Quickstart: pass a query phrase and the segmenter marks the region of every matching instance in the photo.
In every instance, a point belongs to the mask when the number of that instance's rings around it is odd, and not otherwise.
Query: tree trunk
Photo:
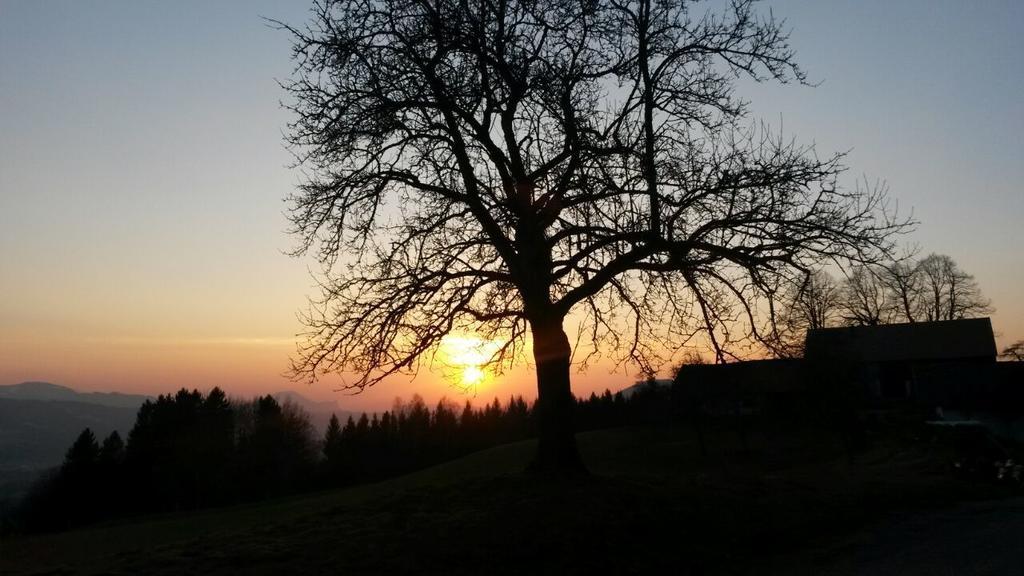
[[[560,320],[545,319],[531,323],[534,357],[536,363],[538,388],[538,433],[537,453],[530,467],[531,471],[577,474],[586,472],[576,445],[573,419],[574,403],[570,386],[570,365],[571,347]]]

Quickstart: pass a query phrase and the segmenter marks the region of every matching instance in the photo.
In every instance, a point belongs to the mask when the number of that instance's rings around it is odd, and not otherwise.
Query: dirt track
[[[927,574],[933,576],[1024,575],[1024,498],[971,503],[944,510],[900,516],[874,526],[828,548],[781,559],[772,566],[774,574],[866,575],[878,576]]]

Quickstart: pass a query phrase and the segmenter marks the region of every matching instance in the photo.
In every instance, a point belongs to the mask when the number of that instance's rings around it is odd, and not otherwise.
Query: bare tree
[[[846,324],[858,326],[870,326],[891,323],[894,319],[894,305],[891,296],[876,267],[868,265],[858,265],[853,267],[847,275],[842,288],[841,309],[841,315]]]
[[[916,264],[902,260],[882,267],[878,270],[880,278],[891,299],[898,319],[910,323],[917,322],[923,316],[922,305],[922,286],[923,282],[920,268]]]
[[[917,266],[921,284],[920,291],[921,306],[923,317],[928,321],[949,320],[986,316],[993,312],[991,302],[983,296],[973,276],[961,270],[954,260],[946,255],[932,254],[918,262]]]
[[[805,276],[801,282],[790,284],[783,296],[783,309],[780,315],[779,326],[778,348],[775,352],[782,356],[789,357],[801,356],[803,350],[803,344],[807,331],[828,327],[836,320],[841,310],[842,292],[833,277],[824,270],[815,270]]]
[[[1024,361],[1024,340],[1019,340],[1003,349],[1000,356],[1010,360],[1020,361]]]
[[[468,329],[501,343],[491,361],[505,366],[530,339],[537,371],[539,412],[538,468],[580,467],[571,423],[570,342],[564,326],[569,313],[593,349],[651,370],[662,361],[658,341],[681,345],[703,330],[720,360],[739,339],[764,339],[777,287],[823,258],[873,261],[890,252],[890,237],[907,226],[886,214],[884,189],[840,188],[841,155],[819,159],[812,150],[747,123],[747,104],[735,94],[736,78],[804,82],[781,22],[755,11],[750,0],[731,1],[721,14],[696,13],[697,2],[524,0],[319,0],[308,27],[285,27],[294,37],[295,75],[286,86],[296,118],[287,136],[307,177],[289,206],[300,253],[314,252],[323,266],[322,292],[304,319],[309,329],[292,368],[298,378],[337,372],[357,375],[346,386],[361,389],[395,373],[415,371],[449,333]]]

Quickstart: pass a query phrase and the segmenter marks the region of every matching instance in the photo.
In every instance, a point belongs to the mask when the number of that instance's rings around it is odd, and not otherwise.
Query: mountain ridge
[[[0,398],[14,400],[67,401],[126,408],[137,408],[147,400],[152,400],[153,396],[115,392],[80,392],[66,386],[43,381],[27,381],[16,384],[6,385],[0,385]]]

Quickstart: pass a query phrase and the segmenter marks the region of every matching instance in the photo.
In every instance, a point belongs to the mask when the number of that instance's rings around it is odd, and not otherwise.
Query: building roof
[[[840,359],[861,362],[915,361],[928,361],[962,359],[996,359],[996,346],[990,319],[985,318],[946,321],[818,329],[809,331],[806,338],[805,357],[809,360],[821,360]]]
[[[731,386],[753,387],[766,392],[781,392],[789,390],[799,383],[802,363],[799,359],[765,359],[734,362],[733,363],[690,365],[682,366],[677,373],[676,382],[687,387],[695,387],[706,393],[712,390],[725,391]]]

